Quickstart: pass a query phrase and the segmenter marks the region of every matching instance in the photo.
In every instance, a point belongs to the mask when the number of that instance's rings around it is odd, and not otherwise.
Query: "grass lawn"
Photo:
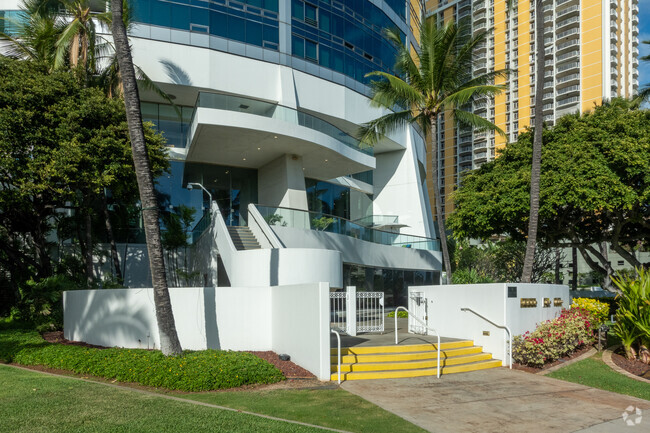
[[[332,428],[357,432],[379,433],[410,432],[425,432],[422,429],[380,408],[357,396],[341,389],[333,390],[284,390],[260,391],[216,392],[180,395],[181,397],[232,408],[270,415],[278,417],[325,426]]]
[[[67,378],[49,376],[34,372],[23,371],[0,365],[0,432],[196,432],[200,431],[221,432],[315,432],[323,430],[257,417],[251,415],[192,405],[157,397]]]
[[[634,380],[614,371],[602,361],[602,354],[598,353],[592,357],[567,366],[547,375],[550,377],[618,393],[632,396],[648,400],[650,400],[650,385],[639,381]]]

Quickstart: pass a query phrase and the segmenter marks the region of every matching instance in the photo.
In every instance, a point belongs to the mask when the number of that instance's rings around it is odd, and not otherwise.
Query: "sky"
[[[650,55],[650,45],[641,43],[643,41],[650,40],[650,0],[639,0],[639,40],[640,42],[639,47],[640,57]],[[639,84],[641,88],[650,83],[650,61],[646,62],[640,60],[639,71]]]

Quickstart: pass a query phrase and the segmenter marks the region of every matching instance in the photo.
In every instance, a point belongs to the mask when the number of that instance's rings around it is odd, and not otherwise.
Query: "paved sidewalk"
[[[551,432],[620,433],[650,432],[650,401],[639,399],[520,371],[499,368],[460,374],[444,375],[439,379],[432,377],[405,379],[350,381],[342,384],[343,388],[421,427],[433,432],[514,432]],[[622,415],[629,406],[638,407],[643,412],[640,424],[630,427],[624,423]],[[628,419],[635,420],[638,416],[632,413]]]

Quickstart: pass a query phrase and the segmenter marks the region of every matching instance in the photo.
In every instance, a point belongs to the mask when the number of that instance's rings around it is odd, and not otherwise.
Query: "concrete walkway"
[[[650,401],[643,400],[529,373],[502,368],[443,376],[439,379],[432,377],[405,379],[351,381],[342,383],[343,388],[429,431],[442,432],[562,432],[617,433],[650,432]],[[643,412],[640,424],[630,427],[623,421],[622,415],[629,406],[640,408]],[[631,414],[628,419],[637,420],[637,414]]]

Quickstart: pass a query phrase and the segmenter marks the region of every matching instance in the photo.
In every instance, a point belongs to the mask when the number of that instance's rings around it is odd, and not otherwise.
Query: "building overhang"
[[[186,161],[191,162],[199,162],[250,168],[260,168],[281,156],[287,154],[302,157],[305,176],[323,180],[374,169],[376,165],[375,157],[347,146],[343,143],[319,131],[279,119],[233,111],[201,107],[197,107],[190,128]]]

